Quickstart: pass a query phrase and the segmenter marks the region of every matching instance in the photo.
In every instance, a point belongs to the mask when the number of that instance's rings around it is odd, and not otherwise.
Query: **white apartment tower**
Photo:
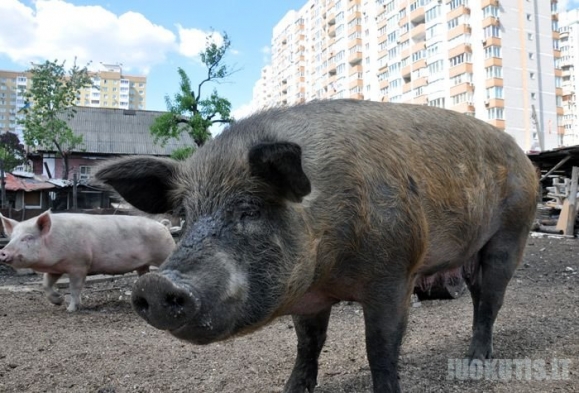
[[[566,146],[579,144],[579,122],[578,118],[579,112],[577,108],[577,94],[576,65],[579,60],[579,10],[575,10],[560,13],[560,40],[562,79],[563,101],[564,114],[563,119],[564,137],[563,141]]]
[[[544,137],[544,150],[553,149],[563,144],[562,74],[560,64],[557,0],[309,0],[299,11],[289,11],[273,30],[271,72],[268,76],[271,98],[260,97],[258,101],[274,105],[288,105],[318,99],[352,98],[379,101],[402,102],[443,107],[481,118],[513,135],[521,147],[527,151],[539,148],[539,129]]]
[[[93,86],[80,89],[75,105],[95,107],[133,109],[146,109],[146,76],[133,76],[124,74],[120,65],[107,65],[103,64],[104,70],[88,72],[92,78]],[[22,141],[22,126],[18,124],[19,112],[25,105],[25,93],[31,86],[32,81],[31,74],[25,71],[10,71],[0,70],[0,132],[10,131],[17,133]]]

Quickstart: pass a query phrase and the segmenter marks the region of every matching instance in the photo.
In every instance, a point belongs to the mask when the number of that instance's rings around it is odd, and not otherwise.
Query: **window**
[[[79,169],[79,180],[87,180],[90,178],[91,172],[91,167],[89,166],[80,166]]]
[[[24,203],[26,207],[31,208],[41,208],[41,193],[42,192],[39,191],[35,192],[28,192],[24,193]]]
[[[500,30],[499,26],[493,25],[492,25],[484,28],[483,33],[483,35],[485,38],[494,37],[500,38],[501,34],[500,35]]]
[[[502,67],[500,66],[490,66],[485,69],[486,74],[486,78],[502,78]]]
[[[487,99],[503,99],[503,87],[497,86],[492,86],[494,87],[487,88],[486,91],[486,95]]]
[[[503,108],[495,107],[493,108],[491,108],[487,109],[487,116],[489,120],[497,119],[501,120],[504,119],[504,110]]]
[[[469,53],[463,53],[459,55],[449,59],[450,67],[452,67],[466,62],[470,62],[471,60],[471,54]]]
[[[489,46],[484,49],[485,53],[485,58],[498,57],[500,58],[501,56],[501,48],[500,46],[492,45],[490,46]]]

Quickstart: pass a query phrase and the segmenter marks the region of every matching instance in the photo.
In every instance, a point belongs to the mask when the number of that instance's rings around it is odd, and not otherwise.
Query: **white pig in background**
[[[117,215],[94,215],[74,213],[53,214],[49,211],[20,223],[0,215],[4,231],[10,240],[4,249],[0,250],[0,263],[4,263],[16,268],[28,268],[44,273],[43,287],[50,302],[59,305],[63,303],[63,297],[52,287],[63,274],[68,274],[70,281],[71,301],[66,310],[73,312],[80,306],[80,294],[87,275],[102,274],[123,274],[136,270],[139,275],[147,273],[149,266],[160,266],[174,249],[175,243],[168,229],[159,222],[145,217]]]

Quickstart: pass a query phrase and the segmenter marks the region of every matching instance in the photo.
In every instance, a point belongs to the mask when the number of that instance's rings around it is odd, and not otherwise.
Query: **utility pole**
[[[4,167],[4,159],[0,158],[0,208],[4,208],[7,207],[6,186]]]
[[[535,106],[533,103],[532,108],[532,119],[535,126],[538,137],[539,143],[540,148],[541,152],[545,150],[544,141],[544,135],[540,125],[538,119],[535,108]]]

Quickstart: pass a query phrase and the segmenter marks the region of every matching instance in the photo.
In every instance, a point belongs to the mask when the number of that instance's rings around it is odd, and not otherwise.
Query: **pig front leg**
[[[86,274],[69,274],[70,285],[71,297],[71,301],[67,308],[67,312],[74,312],[80,307],[81,303],[81,299],[80,295],[86,278]]]
[[[284,393],[302,393],[306,392],[313,393],[317,383],[318,365],[318,359],[321,351],[326,339],[326,334],[331,310],[331,307],[317,314],[309,316],[292,315],[298,340],[297,356],[292,373],[284,388]]]
[[[378,393],[400,393],[400,388],[397,368],[400,348],[406,325],[410,295],[412,286],[411,282],[407,282],[406,285],[392,281],[386,284],[379,285],[368,292],[372,294],[362,302],[365,323],[366,349],[373,382],[373,392]]]
[[[61,305],[63,302],[63,296],[57,292],[54,288],[55,284],[62,275],[62,274],[45,273],[43,277],[43,289],[46,295],[48,300],[52,303],[56,305]]]

